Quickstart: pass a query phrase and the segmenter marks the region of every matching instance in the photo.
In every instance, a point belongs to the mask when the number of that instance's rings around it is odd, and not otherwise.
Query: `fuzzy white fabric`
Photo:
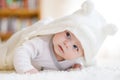
[[[103,68],[97,67],[93,66],[95,67],[91,67],[78,71],[80,70],[76,71],[68,71],[70,72],[66,71],[41,71],[40,73],[34,74],[18,74],[13,71],[14,72],[9,72],[9,71],[7,72],[3,71],[5,72],[0,72],[0,80],[120,80],[120,69],[114,68]]]

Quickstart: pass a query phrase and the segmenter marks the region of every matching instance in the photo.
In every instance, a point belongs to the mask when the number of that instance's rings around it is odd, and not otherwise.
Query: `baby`
[[[39,36],[27,41],[27,42],[24,43],[16,49],[14,59],[14,65],[17,72],[22,73],[36,73],[40,71],[38,70],[44,69],[61,70],[66,70],[72,68],[82,68],[85,61],[83,61],[84,59],[84,52],[82,46],[80,42],[75,36],[74,34],[69,31],[65,31],[57,33],[55,35],[47,36],[43,36],[41,37]]]
[[[29,27],[27,27],[15,33],[6,43],[2,44],[0,44],[0,70],[9,70],[14,69],[19,73],[36,73],[43,69],[46,70],[67,70],[72,68],[73,69],[79,68],[80,69],[84,67],[93,65],[94,63],[94,57],[99,49],[102,43],[108,34],[112,34],[115,30],[114,31],[114,26],[112,26],[106,23],[104,19],[93,7],[91,3],[87,0],[87,1],[83,3],[81,9],[75,12],[71,15],[49,22],[45,24],[41,23],[41,21],[39,21]]]

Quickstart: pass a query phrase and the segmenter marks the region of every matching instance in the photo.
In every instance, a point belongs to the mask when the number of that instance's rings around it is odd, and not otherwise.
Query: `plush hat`
[[[40,25],[39,26],[40,22],[38,22],[31,26],[31,27],[35,27],[38,29],[32,32],[27,35],[24,35],[23,38],[27,38],[28,39],[34,36],[39,35],[48,35],[57,33],[63,31],[68,30],[72,32],[78,39],[81,43],[84,50],[86,65],[90,65],[93,64],[94,57],[102,43],[105,38],[108,34],[112,34],[116,31],[116,27],[115,26],[111,24],[107,24],[104,18],[95,10],[93,4],[89,1],[87,1],[83,3],[81,9],[68,16],[60,18],[61,19],[57,19],[45,25],[41,26]]]

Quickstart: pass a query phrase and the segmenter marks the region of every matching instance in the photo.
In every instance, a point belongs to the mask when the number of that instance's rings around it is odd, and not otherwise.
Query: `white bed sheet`
[[[94,67],[90,67],[79,71],[68,71],[70,72],[66,71],[41,71],[40,73],[36,74],[18,74],[13,71],[0,71],[0,80],[120,80],[120,69],[118,68],[104,68],[98,67],[92,66]]]

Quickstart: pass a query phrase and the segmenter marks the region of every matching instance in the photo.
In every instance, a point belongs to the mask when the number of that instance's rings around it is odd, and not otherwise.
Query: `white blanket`
[[[7,72],[3,71],[0,72],[0,80],[120,80],[120,69],[116,68],[105,68],[97,67],[93,66],[95,67],[91,67],[78,71],[80,70],[76,71],[41,71],[40,73],[36,74],[18,74],[13,71],[9,72],[11,71],[8,72],[7,70]]]

